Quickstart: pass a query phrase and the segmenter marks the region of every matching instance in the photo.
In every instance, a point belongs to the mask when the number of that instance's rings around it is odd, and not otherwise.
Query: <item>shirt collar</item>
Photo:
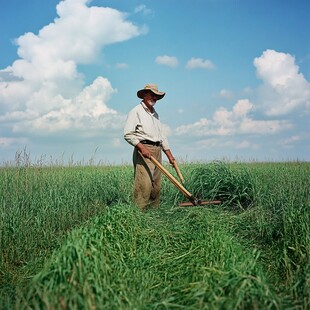
[[[147,113],[152,114],[152,115],[157,114],[155,109],[154,108],[154,112],[151,112],[148,107],[147,107],[143,101],[141,101],[141,104],[146,111]]]

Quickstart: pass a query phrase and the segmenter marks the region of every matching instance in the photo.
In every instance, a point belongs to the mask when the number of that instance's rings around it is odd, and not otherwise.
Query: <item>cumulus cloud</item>
[[[116,111],[110,108],[105,104],[110,98],[115,91],[108,80],[102,77],[98,77],[92,84],[86,87],[79,93],[75,97],[67,99],[60,95],[52,97],[44,92],[35,94],[28,103],[28,110],[24,111],[17,111],[0,116],[0,122],[4,123],[9,121],[13,121],[12,130],[16,132],[24,131],[35,132],[40,135],[42,133],[51,133],[59,131],[65,131],[86,130],[89,132],[103,129],[104,128],[112,128],[121,123],[123,116],[118,115]],[[40,106],[41,102],[49,100],[49,106]]]
[[[204,60],[201,58],[192,58],[187,62],[186,67],[188,69],[196,69],[198,68],[205,69],[209,70],[214,68],[214,64],[209,60]]]
[[[310,112],[310,84],[299,71],[299,67],[296,63],[295,59],[292,55],[279,52],[272,50],[265,50],[261,56],[254,59],[254,65],[256,69],[257,76],[264,82],[259,89],[259,100],[266,114],[272,116],[281,115],[285,115],[296,110],[301,109]]]
[[[214,112],[212,119],[203,118],[192,124],[179,126],[175,130],[175,135],[188,135],[200,137],[209,136],[228,136],[242,134],[257,134],[261,135],[270,134],[274,134],[292,128],[292,124],[288,121],[284,120],[256,120],[251,117],[250,112],[254,109],[254,105],[247,99],[242,99],[237,102],[230,111],[223,107],[221,107]]]
[[[60,130],[93,128],[97,126],[102,129],[108,126],[115,126],[114,117],[120,117],[115,110],[109,108],[107,104],[111,96],[116,91],[105,77],[98,77],[89,85],[85,85],[83,76],[78,70],[78,64],[88,64],[96,62],[103,48],[107,45],[128,40],[144,33],[145,29],[138,27],[126,20],[126,15],[112,8],[98,7],[88,7],[89,0],[63,0],[57,6],[58,17],[51,23],[43,28],[36,34],[29,32],[16,39],[19,58],[10,66],[0,71],[0,109],[1,115],[0,122],[11,124],[14,131],[54,132]]]
[[[177,67],[179,63],[177,58],[173,56],[169,56],[166,55],[162,56],[157,56],[155,60],[156,63],[162,65],[164,65],[170,67]]]

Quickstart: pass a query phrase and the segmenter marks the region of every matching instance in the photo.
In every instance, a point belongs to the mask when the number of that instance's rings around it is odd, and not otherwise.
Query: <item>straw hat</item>
[[[162,99],[165,95],[165,92],[159,92],[156,84],[149,84],[145,85],[144,89],[142,89],[137,92],[137,96],[143,100],[144,92],[149,91],[153,92],[154,94],[158,96],[158,100]]]

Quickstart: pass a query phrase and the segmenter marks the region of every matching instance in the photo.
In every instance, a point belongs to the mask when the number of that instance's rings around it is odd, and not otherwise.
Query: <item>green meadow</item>
[[[204,163],[183,163],[179,165],[185,179],[185,187],[192,193],[208,200],[219,199],[222,204],[196,207],[178,207],[179,203],[187,200],[163,175],[161,208],[142,212],[132,204],[133,169],[131,165],[116,166],[72,163],[68,165],[35,163],[25,160],[12,165],[3,165],[0,170],[0,309],[275,309],[310,309],[310,163],[303,162],[263,163],[216,162]],[[175,175],[171,166],[164,166]]]

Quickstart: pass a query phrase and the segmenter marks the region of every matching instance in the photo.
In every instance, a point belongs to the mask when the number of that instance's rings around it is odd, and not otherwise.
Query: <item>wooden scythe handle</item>
[[[193,200],[195,200],[195,197],[188,191],[183,187],[183,185],[178,182],[176,178],[172,175],[152,156],[151,155],[150,159],[158,168],[158,169],[162,171],[169,180],[183,193],[186,197],[192,201]]]
[[[179,168],[176,161],[174,161],[173,165],[178,175],[178,176],[183,184],[184,184],[185,181]]]

